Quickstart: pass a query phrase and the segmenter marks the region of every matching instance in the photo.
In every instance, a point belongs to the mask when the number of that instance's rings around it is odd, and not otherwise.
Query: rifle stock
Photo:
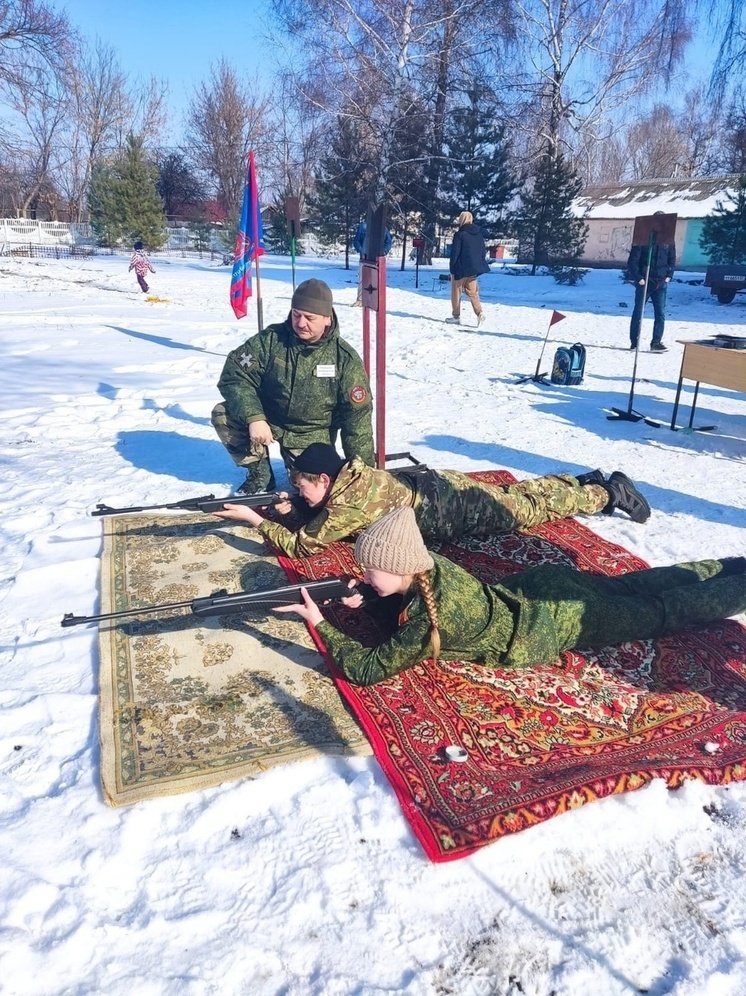
[[[365,598],[375,594],[370,586],[360,583],[354,588],[350,587],[351,577],[341,576],[255,592],[242,592],[230,594],[223,590],[188,601],[160,604],[88,616],[77,616],[66,612],[60,624],[64,628],[87,623],[149,615],[180,608],[189,608],[194,616],[201,617],[237,613],[253,606],[260,605],[270,607],[303,603],[301,588],[305,588],[314,600],[319,602],[346,597],[357,592]]]
[[[169,503],[118,508],[99,503],[91,513],[92,516],[106,516],[156,510],[170,510],[199,511],[207,513],[222,510],[226,503],[246,506],[252,508],[259,508],[278,504],[288,499],[283,498],[276,492],[261,492],[251,495],[240,495],[217,498],[212,494]]]

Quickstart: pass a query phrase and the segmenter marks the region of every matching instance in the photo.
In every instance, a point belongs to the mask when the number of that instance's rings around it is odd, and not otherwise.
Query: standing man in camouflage
[[[292,470],[295,457],[313,442],[333,445],[339,432],[346,457],[358,456],[365,465],[374,465],[371,388],[359,355],[341,336],[329,286],[321,280],[310,279],[298,285],[291,300],[291,312],[284,323],[269,326],[229,354],[217,385],[224,399],[212,412],[212,425],[236,464],[246,469],[246,479],[237,490],[249,494],[275,489],[275,483],[267,447],[276,440],[288,471]]]
[[[650,514],[649,505],[629,478],[617,470],[606,479],[600,470],[575,477],[561,473],[507,485],[484,484],[456,471],[412,470],[390,471],[372,469],[357,458],[346,461],[329,444],[313,444],[297,457],[291,479],[310,510],[310,519],[299,530],[290,530],[280,523],[267,521],[255,509],[229,504],[217,516],[247,523],[257,528],[261,535],[289,557],[311,556],[337,540],[351,539],[390,511],[402,507],[412,507],[425,542],[454,540],[462,536],[485,536],[529,528],[578,513],[591,514],[623,511],[637,522],[645,522]],[[276,507],[282,514],[291,511],[290,504]]]

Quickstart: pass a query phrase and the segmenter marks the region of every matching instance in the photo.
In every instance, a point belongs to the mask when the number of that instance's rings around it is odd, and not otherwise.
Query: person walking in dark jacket
[[[676,263],[676,252],[674,244],[654,244],[652,247],[646,297],[645,287],[648,259],[648,247],[640,245],[632,246],[627,265],[627,275],[635,284],[636,289],[634,306],[630,326],[630,349],[637,349],[643,311],[647,299],[652,300],[654,312],[654,324],[650,348],[651,352],[663,352],[667,349],[662,342],[665,320],[665,310],[667,287],[673,275]]]
[[[445,320],[449,324],[460,324],[460,313],[462,292],[466,293],[470,301],[479,326],[485,322],[485,315],[479,298],[478,285],[478,276],[489,271],[489,266],[485,260],[486,248],[483,237],[470,212],[464,210],[458,217],[458,230],[453,240],[449,263],[451,278],[451,295],[452,317]]]

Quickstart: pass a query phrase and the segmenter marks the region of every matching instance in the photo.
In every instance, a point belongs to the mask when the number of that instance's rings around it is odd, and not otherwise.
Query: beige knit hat
[[[414,512],[411,507],[401,507],[387,514],[363,531],[357,539],[355,546],[355,558],[362,567],[378,569],[394,574],[404,575],[415,574],[428,571],[434,567],[434,562],[427,550],[417,524]]]

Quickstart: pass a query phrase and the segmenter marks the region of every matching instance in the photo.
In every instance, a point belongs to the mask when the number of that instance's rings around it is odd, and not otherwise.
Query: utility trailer
[[[730,304],[734,299],[737,292],[746,289],[746,265],[712,265],[707,268],[704,285],[710,287],[712,295],[716,295],[718,300],[721,304]]]

